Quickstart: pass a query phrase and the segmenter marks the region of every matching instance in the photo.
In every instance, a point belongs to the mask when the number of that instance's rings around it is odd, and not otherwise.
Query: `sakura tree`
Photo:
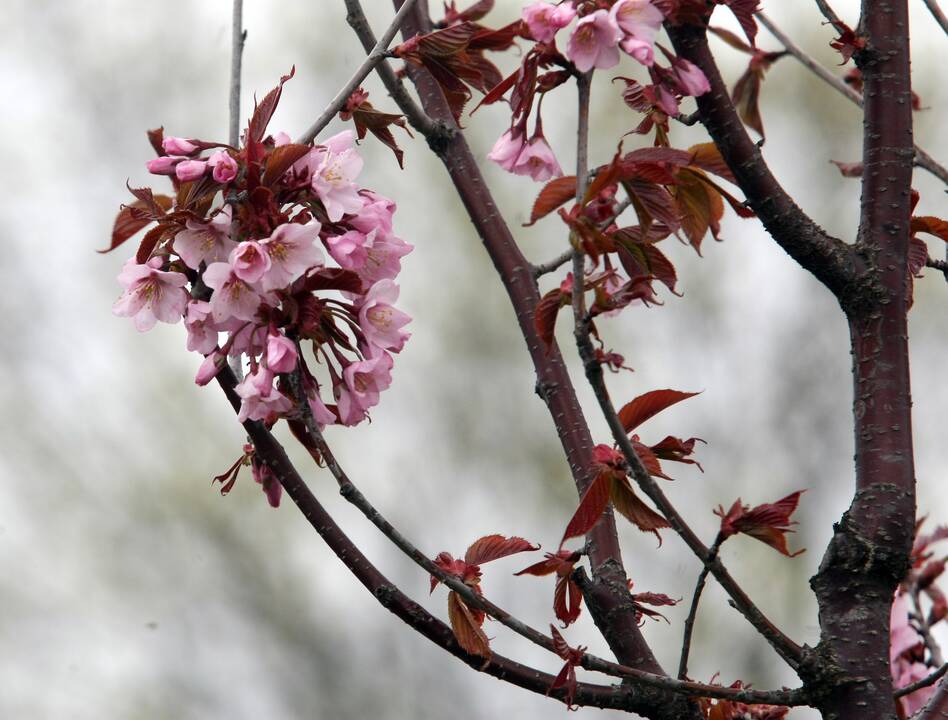
[[[424,2],[396,0],[392,23],[377,40],[357,0],[344,0],[350,25],[366,49],[366,60],[316,121],[295,140],[269,124],[294,69],[261,99],[243,129],[238,116],[243,35],[240,0],[235,1],[230,138],[222,143],[151,130],[148,169],[170,192],[137,187],[116,220],[109,251],[149,227],[117,278],[124,290],[112,309],[142,330],[184,320],[187,349],[204,356],[195,382],[220,385],[248,436],[238,458],[217,480],[226,495],[246,465],[273,507],[287,494],[343,563],[378,601],[418,633],[479,671],[573,707],[608,708],[651,718],[782,718],[798,706],[814,706],[825,718],[941,717],[948,712],[947,666],[931,630],[948,616],[948,602],[936,583],[945,568],[933,547],[948,536],[945,526],[927,528],[916,518],[907,327],[914,283],[926,266],[948,273],[948,264],[931,256],[925,236],[948,241],[948,221],[916,214],[912,175],[916,166],[948,183],[948,172],[912,140],[912,114],[921,104],[911,90],[907,0],[863,0],[860,23],[850,28],[824,0],[814,0],[837,35],[842,71],[821,67],[766,17],[757,0],[537,0],[524,5],[520,20],[498,28],[491,24],[492,0],[445,4],[443,18],[433,21]],[[788,563],[803,550],[787,540],[805,487],[783,497],[738,498],[713,510],[721,519],[716,537],[701,539],[661,489],[673,463],[698,465],[699,437],[650,438],[643,423],[696,393],[660,387],[614,403],[605,379],[626,369],[624,354],[597,325],[598,317],[628,317],[677,298],[678,274],[662,245],[678,240],[699,251],[707,235],[717,239],[725,212],[762,224],[775,242],[834,295],[851,331],[854,388],[855,484],[850,507],[839,521],[811,585],[819,603],[820,643],[801,646],[769,619],[721,562],[720,546],[743,534],[767,544]],[[412,127],[443,163],[506,290],[579,495],[573,517],[541,539],[550,552],[525,562],[519,576],[550,576],[552,616],[520,618],[490,600],[488,562],[541,549],[539,543],[499,534],[456,540],[464,555],[425,552],[379,512],[335,459],[324,432],[356,432],[391,384],[396,358],[410,340],[410,317],[398,307],[398,274],[413,246],[397,235],[396,201],[362,185],[363,160],[357,144],[372,135],[404,162],[397,134]],[[858,236],[843,239],[828,235],[783,189],[760,153],[765,131],[758,99],[767,68],[791,57],[864,108],[863,159],[839,164],[841,174],[863,183]],[[688,675],[699,598],[711,576],[760,638],[800,679],[796,688],[761,689]],[[703,565],[688,604],[677,668],[662,668],[639,627],[679,599],[634,584],[623,563],[614,514],[661,541],[663,533],[676,533]],[[343,495],[420,569],[418,587],[397,588],[363,555],[314,495],[271,431],[282,421]],[[545,223],[562,241],[562,254],[539,263],[526,259],[478,169],[485,159],[538,184],[528,223]],[[615,138],[612,156],[589,157],[591,84],[595,72],[608,73],[629,109],[629,133]],[[560,672],[549,674],[496,653],[483,626],[488,617],[557,657]],[[478,122],[478,107],[506,102],[511,121],[484,160],[474,157],[462,127]],[[575,112],[577,167],[566,175],[543,129],[542,112]],[[750,58],[747,70],[728,88],[708,43],[709,32]],[[559,313],[569,316],[585,377],[571,377],[553,333]],[[593,619],[614,657],[594,656],[567,630],[585,610]],[[613,436],[593,438],[574,388],[588,382]],[[446,585],[447,622],[429,613],[409,597]],[[377,71],[396,107],[376,107],[360,84]],[[675,127],[697,123],[708,131],[708,142],[676,148]],[[505,77],[491,58],[518,49],[518,67]],[[784,48],[764,51],[757,44],[760,23]],[[325,138],[325,126],[337,115],[355,128]],[[742,36],[718,26],[721,13],[734,15]],[[924,0],[947,33],[948,23],[933,0]]]

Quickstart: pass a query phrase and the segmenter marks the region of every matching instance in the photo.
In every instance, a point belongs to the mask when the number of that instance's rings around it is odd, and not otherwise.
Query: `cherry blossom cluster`
[[[264,138],[252,120],[241,148],[152,133],[152,143],[161,154],[146,165],[151,173],[171,178],[175,199],[144,189],[132,189],[138,200],[124,208],[116,224],[117,232],[124,218],[135,230],[157,221],[117,278],[124,289],[112,312],[132,319],[139,332],[151,329],[157,321],[174,324],[183,319],[187,334],[187,349],[205,356],[195,381],[207,385],[233,357],[247,373],[235,388],[241,399],[239,421],[299,420],[303,392],[314,421],[321,427],[331,424],[352,426],[362,422],[390,384],[394,357],[405,345],[410,317],[396,307],[400,259],[413,248],[393,233],[394,203],[356,183],[364,163],[348,130],[317,144],[294,144],[283,132]],[[309,366],[323,368],[318,379]],[[311,348],[310,364],[303,351]]]
[[[565,57],[579,73],[614,67],[620,62],[620,49],[647,68],[653,84],[640,86],[650,106],[669,116],[677,116],[681,97],[702,95],[711,88],[699,67],[662,49],[670,63],[669,67],[660,66],[655,59],[655,38],[665,18],[662,10],[650,0],[602,0],[579,3],[569,0],[555,4],[539,0],[523,8],[522,18],[528,33],[537,44],[543,63],[555,63],[559,52],[556,47],[556,35],[576,20],[567,42]],[[515,106],[512,125],[495,144],[488,157],[512,174],[528,175],[535,181],[543,182],[564,174],[543,134],[539,108],[534,134],[527,139],[528,110],[519,114]],[[548,78],[551,86],[561,83],[565,78]],[[542,93],[553,87],[539,87]]]

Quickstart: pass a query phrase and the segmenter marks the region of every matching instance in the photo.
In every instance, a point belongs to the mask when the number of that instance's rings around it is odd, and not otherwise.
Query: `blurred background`
[[[5,340],[0,394],[0,713],[2,718],[451,718],[556,717],[563,707],[469,670],[394,619],[349,576],[289,501],[274,511],[247,473],[225,499],[209,483],[238,457],[244,437],[220,391],[192,384],[199,358],[184,350],[184,328],[162,325],[144,335],[111,314],[118,272],[133,246],[102,257],[126,185],[162,184],[146,174],[146,129],[163,125],[171,135],[226,140],[230,3],[4,0],[0,64],[6,106],[0,117],[3,260],[0,329]],[[660,386],[704,392],[642,427],[649,443],[670,434],[705,438],[697,456],[707,472],[675,465],[667,490],[702,537],[710,542],[719,522],[710,511],[739,497],[754,505],[806,487],[790,547],[809,550],[792,561],[745,537],[728,542],[723,558],[765,612],[798,642],[817,642],[815,603],[807,584],[851,492],[850,378],[847,328],[831,296],[772,243],[757,223],[726,212],[721,245],[706,239],[703,259],[671,238],[664,248],[678,268],[683,300],[665,293],[663,307],[632,309],[600,325],[607,341],[636,371],[608,378],[617,403]],[[473,539],[489,533],[519,534],[553,549],[577,499],[507,299],[441,167],[422,141],[399,135],[407,163],[402,173],[387,149],[368,139],[361,183],[397,200],[396,231],[415,246],[400,277],[403,307],[413,316],[412,335],[371,423],[326,434],[356,484],[425,551],[461,553]],[[858,181],[842,179],[828,160],[857,161],[861,148],[859,111],[788,58],[773,67],[761,91],[768,161],[797,201],[832,234],[852,240],[858,215]],[[296,135],[308,126],[362,60],[362,49],[345,24],[343,2],[246,4],[243,115],[295,63],[297,71],[270,128]],[[939,440],[948,392],[943,380],[948,288],[938,273],[930,271],[917,284],[911,331],[920,512],[948,521],[948,498],[938,491],[948,469]],[[690,674],[770,688],[796,681],[711,582],[700,612]],[[446,618],[444,588],[427,595],[427,579],[338,497],[333,480],[290,446],[312,488],[375,563],[413,597]],[[944,164],[948,142],[938,109],[948,107],[948,86],[939,78],[947,44],[919,2],[912,16],[914,85],[927,109],[916,114],[916,140]],[[625,557],[636,588],[689,598],[699,566],[670,532],[657,553],[654,538],[619,522]],[[538,186],[484,161],[483,170],[529,258],[542,262],[564,250],[566,235],[555,218],[521,230]],[[492,564],[484,588],[495,601],[541,628],[551,619],[552,579],[511,577],[533,559],[524,555]],[[645,75],[626,57],[617,72],[601,72],[594,90],[593,163],[611,158],[617,137],[638,123],[608,80],[615,74]],[[842,73],[814,3],[764,3],[771,17],[827,66]],[[574,164],[571,88],[546,105],[545,129],[563,167]],[[686,602],[644,629],[665,667],[676,665]],[[482,109],[468,124],[469,141],[482,158],[507,125],[505,107]],[[487,626],[497,650],[555,673],[560,663],[496,625]],[[920,170],[921,214],[946,214],[942,187]],[[727,78],[733,83],[745,67],[746,57],[712,40]],[[585,613],[566,638],[605,651]],[[596,440],[609,441],[589,392],[578,382]],[[364,2],[378,33],[392,15],[388,2]],[[520,0],[498,0],[492,25],[516,19]],[[679,147],[706,140],[701,128],[672,127]],[[395,109],[374,78],[365,84],[377,107]],[[836,0],[837,11],[855,25],[857,2]],[[576,369],[566,323],[560,339]],[[779,48],[761,28],[760,47]]]

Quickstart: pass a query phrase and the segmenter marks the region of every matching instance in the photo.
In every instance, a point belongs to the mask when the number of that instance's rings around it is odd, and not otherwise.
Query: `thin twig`
[[[845,96],[852,102],[861,107],[863,103],[862,95],[844,82],[803,50],[762,12],[757,12],[755,17],[785,48],[789,53],[826,83]]]
[[[926,261],[926,266],[941,271],[945,276],[947,282],[948,280],[948,260],[945,261],[928,258]],[[948,249],[946,249],[946,257],[948,257]]]
[[[488,659],[468,653],[460,647],[451,628],[409,598],[377,569],[352,542],[312,493],[287,456],[283,448],[262,422],[247,420],[243,425],[254,446],[257,457],[269,467],[300,511],[343,564],[379,603],[420,634],[475,669],[536,693],[565,698],[565,690],[549,691],[555,677],[493,653]],[[616,687],[579,683],[574,699],[575,704],[631,711],[636,709],[634,693]],[[235,412],[239,411],[241,400],[235,393],[236,379],[226,367],[218,374],[217,379]]]
[[[917,630],[923,641],[929,653],[929,658],[932,665],[938,667],[944,664],[941,648],[932,633],[931,627],[923,610],[921,603],[920,590],[916,587],[912,587],[911,596],[915,611],[914,618],[918,626]]]
[[[616,442],[623,454],[633,478],[641,489],[652,501],[685,543],[700,560],[710,566],[711,572],[733,601],[735,607],[760,633],[792,668],[798,668],[802,657],[802,649],[781,631],[765,616],[733,578],[718,558],[709,561],[709,549],[704,545],[678,512],[644,466],[635,451],[616,412],[605,385],[602,368],[595,356],[595,351],[589,336],[588,324],[584,321],[576,330],[577,341],[587,377]]]
[[[708,552],[707,558],[697,580],[688,616],[685,621],[682,648],[678,671],[678,678],[684,680],[687,676],[687,669],[692,638],[693,628],[695,623],[699,602],[711,566],[717,557],[720,546],[726,538],[719,533]]]
[[[581,205],[587,188],[588,176],[588,146],[591,73],[584,73],[577,78],[577,93],[578,97],[577,112],[576,203]],[[573,282],[572,287],[572,304],[575,326],[579,328],[585,315],[584,300],[584,255],[580,244],[571,232]]]
[[[840,18],[826,0],[815,0],[816,3],[820,11],[829,22],[837,26],[839,26],[843,24]]]
[[[237,147],[239,140],[241,79],[242,56],[246,33],[242,27],[242,12],[243,0],[233,0],[231,66],[229,104],[229,142],[232,147]]]
[[[242,12],[243,0],[234,0],[232,11],[232,32],[231,65],[229,96],[229,144],[236,148],[239,142],[241,78],[242,57],[246,34],[242,26]],[[228,363],[238,380],[242,379],[243,375],[240,355],[229,358]],[[236,213],[231,228],[233,233],[237,227]]]
[[[395,15],[391,23],[361,65],[313,124],[301,137],[298,142],[303,144],[311,142],[326,126],[344,106],[347,100],[363,81],[385,58],[390,44],[401,26],[402,21],[415,4],[416,0],[406,0],[402,6]]]
[[[858,106],[862,107],[863,101],[862,95],[849,86],[841,79],[833,74],[804,51],[784,33],[761,11],[754,15],[784,47],[789,53],[826,83]],[[926,170],[948,185],[948,170],[938,162],[922,148],[916,144],[914,148],[915,155],[914,164]]]
[[[446,132],[447,128],[431,119],[409,93],[385,59],[376,66],[376,71],[389,94],[403,112],[410,125],[430,140],[437,134]],[[359,0],[344,0],[347,10],[347,21],[359,39],[367,53],[371,52],[378,42],[364,14]]]
[[[556,652],[553,639],[522,622],[475,591],[458,578],[443,571],[387,520],[356,487],[336,459],[315,422],[307,402],[299,399],[299,406],[308,435],[321,454],[327,468],[336,480],[342,496],[357,508],[400,550],[424,570],[437,578],[460,596],[470,606],[481,610],[521,636],[551,652]],[[617,664],[587,653],[583,657],[582,666],[589,670],[596,671],[615,677],[628,678],[650,686],[694,697],[711,697],[735,700],[742,702],[794,705],[805,704],[803,690],[777,691],[734,691],[736,689],[677,680]],[[290,375],[290,385],[298,399],[304,398],[299,370]]]
[[[940,8],[936,0],[923,0],[930,12],[946,34],[948,34],[948,17]]]
[[[932,685],[948,672],[948,663],[941,665],[934,671],[926,677],[897,690],[893,693],[893,697],[897,699],[910,694],[918,690]]]

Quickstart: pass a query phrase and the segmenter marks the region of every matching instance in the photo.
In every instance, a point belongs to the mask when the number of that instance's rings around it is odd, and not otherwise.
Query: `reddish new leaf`
[[[164,195],[152,196],[148,189],[148,200],[137,199],[130,204],[122,206],[114,222],[110,247],[96,251],[102,253],[107,253],[123,244],[127,240],[156,219],[154,211],[156,206],[162,215],[172,206],[172,199]]]
[[[611,471],[602,471],[587,488],[576,511],[567,526],[560,544],[561,546],[568,539],[584,535],[597,523],[607,507],[610,497]]]
[[[912,233],[922,232],[933,235],[947,242],[948,242],[948,221],[932,216],[919,216],[911,218],[911,223],[910,228]]]
[[[450,623],[456,639],[461,647],[469,653],[486,659],[490,659],[489,641],[481,626],[470,609],[456,593],[452,591],[448,597],[448,611]]]
[[[927,244],[923,241],[913,235],[909,240],[908,257],[908,266],[910,274],[916,277],[921,277],[920,272],[925,267],[929,257]]]
[[[548,352],[553,345],[556,318],[560,309],[568,300],[559,288],[546,292],[538,303],[534,313],[534,323],[538,333]]]
[[[691,146],[688,151],[691,155],[689,166],[697,167],[715,174],[733,184],[737,184],[736,179],[714,143],[704,143]]]
[[[656,477],[660,477],[664,479],[673,480],[663,472],[659,460],[649,447],[636,440],[632,440],[632,444],[634,449],[642,464],[650,475]]]
[[[694,464],[703,472],[702,466],[695,460],[688,458],[694,451],[695,442],[705,442],[699,438],[691,438],[684,440],[672,436],[668,436],[657,444],[651,446],[652,452],[659,458],[671,461],[687,464]]]
[[[446,3],[445,12],[445,24],[452,24],[457,22],[470,21],[476,21],[481,19],[493,9],[494,5],[494,0],[479,0],[461,12],[456,9],[456,4],[453,0],[449,3]]]
[[[630,433],[642,423],[672,405],[694,396],[700,393],[691,393],[668,389],[660,389],[645,393],[637,397],[622,407],[618,414],[620,420],[626,432]]]
[[[142,240],[136,253],[136,263],[141,264],[146,263],[155,249],[164,239],[174,237],[180,229],[180,226],[175,225],[171,227],[164,225],[159,225],[147,232]]]
[[[682,169],[678,175],[678,184],[672,188],[681,217],[681,227],[690,243],[699,254],[702,240],[710,229],[716,238],[724,210],[724,205],[720,195],[700,178],[704,175],[700,170]]]
[[[248,142],[258,143],[262,140],[266,129],[279,102],[284,84],[295,75],[295,64],[289,74],[282,76],[277,87],[271,90],[260,103],[256,105],[248,127]]]
[[[753,15],[758,11],[759,0],[723,0],[723,2],[732,12],[738,21],[752,47],[756,47],[756,42],[757,26]]]
[[[785,534],[793,531],[791,527],[797,523],[790,520],[790,516],[796,509],[802,491],[797,491],[773,503],[759,505],[752,509],[741,504],[740,497],[727,512],[720,506],[713,512],[722,518],[720,533],[726,538],[738,533],[744,533],[761,541],[789,557],[794,557],[804,552],[802,549],[792,554],[788,551]]]
[[[262,181],[264,185],[271,185],[282,177],[291,166],[306,155],[312,149],[309,145],[289,143],[281,146],[274,147],[268,156]]]
[[[564,176],[550,181],[542,188],[535,201],[531,213],[530,221],[523,226],[530,226],[535,224],[538,220],[552,212],[571,199],[575,198],[576,192],[576,176]]]
[[[744,123],[753,129],[764,139],[765,134],[759,109],[759,99],[761,83],[763,78],[763,72],[755,68],[752,60],[748,68],[735,84],[732,94],[732,99],[739,116]]]
[[[628,479],[624,477],[615,477],[610,484],[610,498],[615,509],[642,531],[655,533],[661,545],[661,537],[657,531],[670,526],[666,519],[647,505],[637,496],[629,484]]]
[[[539,549],[540,545],[534,545],[522,538],[516,536],[508,538],[502,535],[494,534],[477,539],[466,551],[464,561],[472,565],[478,565],[514,554],[526,551],[534,551]]]
[[[364,288],[363,281],[356,272],[339,268],[322,268],[308,275],[303,282],[302,291],[311,292],[322,290],[336,290],[359,294],[363,292]]]
[[[554,593],[554,601],[553,605],[555,617],[562,622],[564,628],[576,621],[581,613],[582,593],[580,589],[572,579],[570,573],[557,577]]]
[[[571,648],[556,628],[550,625],[555,652],[566,662],[554,680],[547,692],[548,696],[552,691],[562,688],[566,691],[563,698],[568,710],[577,709],[573,704],[577,687],[577,681],[574,667],[580,665],[586,648],[582,646],[575,648]]]

